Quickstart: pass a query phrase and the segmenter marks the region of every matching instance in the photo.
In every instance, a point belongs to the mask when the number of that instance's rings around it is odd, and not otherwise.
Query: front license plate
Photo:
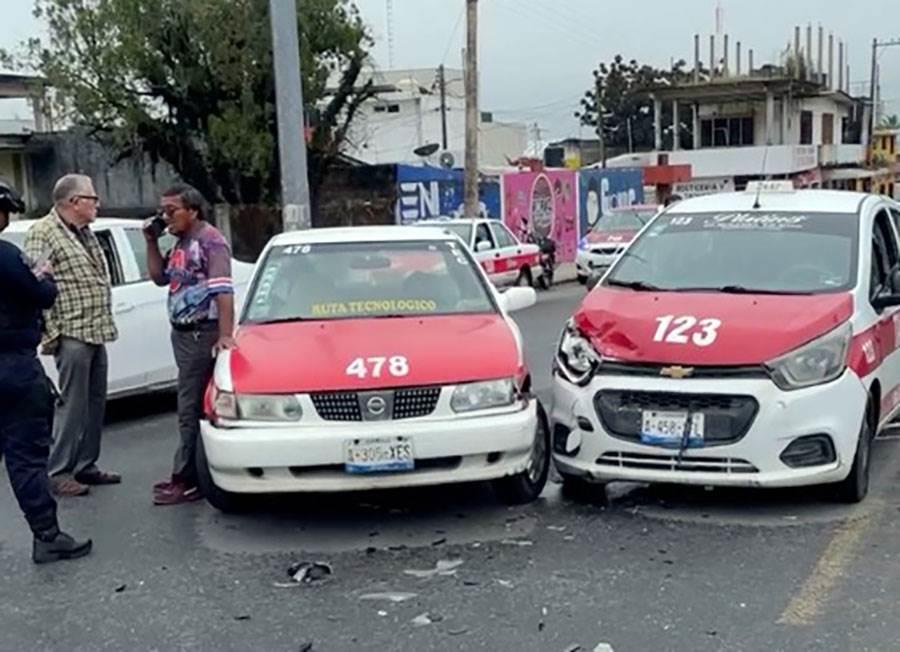
[[[641,443],[668,446],[679,446],[683,441],[685,426],[689,415],[684,412],[642,411]],[[696,413],[691,416],[691,424],[688,442],[688,447],[699,447],[703,445],[704,439],[704,414]]]
[[[346,472],[358,474],[409,471],[414,469],[414,457],[412,443],[408,439],[401,437],[384,439],[367,439],[351,440],[346,442],[346,453],[345,468]]]

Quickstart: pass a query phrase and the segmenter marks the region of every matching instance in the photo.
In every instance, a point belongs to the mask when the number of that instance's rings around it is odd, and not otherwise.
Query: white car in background
[[[523,243],[501,221],[494,219],[457,219],[437,218],[417,222],[416,226],[439,227],[460,237],[473,253],[476,259],[484,269],[492,283],[497,287],[516,285],[534,286],[540,284],[543,277],[540,248],[537,244]]]
[[[119,332],[119,338],[108,345],[109,374],[108,387],[108,399],[172,388],[176,383],[177,371],[170,342],[170,328],[167,313],[168,288],[155,285],[149,276],[144,238],[141,229],[142,221],[134,219],[100,218],[91,224],[104,252],[112,286],[112,303],[114,316]],[[232,259],[232,270],[235,287],[236,310],[239,310],[254,266]],[[0,237],[22,248],[28,229],[36,222],[32,220],[13,221]],[[49,377],[56,383],[58,376],[52,356],[41,355],[40,359]],[[175,237],[166,233],[160,240],[160,247],[164,253],[175,244]]]

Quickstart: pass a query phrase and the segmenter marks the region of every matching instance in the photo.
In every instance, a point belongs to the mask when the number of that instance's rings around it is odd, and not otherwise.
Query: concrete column
[[[695,150],[700,149],[702,141],[701,136],[701,124],[699,110],[699,104],[695,103],[693,106],[693,146]]]
[[[662,133],[661,122],[662,102],[656,95],[652,96],[654,112],[654,149],[658,151],[662,150]]]
[[[773,137],[772,139],[774,115],[774,94],[769,90],[766,94],[765,133],[766,131],[766,144],[772,144]]]
[[[673,145],[672,150],[677,152],[680,148],[680,129],[679,106],[678,100],[673,102]]]
[[[780,103],[781,108],[780,125],[780,136],[777,142],[782,145],[787,144],[788,126],[789,104],[787,96],[783,96]]]

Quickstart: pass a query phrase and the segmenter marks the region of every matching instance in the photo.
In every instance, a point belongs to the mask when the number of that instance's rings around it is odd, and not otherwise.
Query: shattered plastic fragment
[[[293,581],[285,583],[277,582],[273,585],[280,588],[286,588],[298,586],[302,584],[310,584],[322,582],[333,573],[332,567],[326,563],[320,562],[296,562],[287,569],[287,575]]]
[[[455,575],[456,571],[455,569],[464,563],[462,559],[456,559],[454,560],[439,560],[434,569],[423,570],[413,569],[408,569],[404,570],[405,574],[420,578],[430,578],[436,575],[446,576]]]
[[[360,596],[360,600],[388,600],[392,602],[399,603],[417,597],[418,594],[414,593],[394,592],[382,592],[380,593],[371,593]]]
[[[521,547],[533,546],[533,541],[525,539],[520,540],[504,539],[501,543],[508,545],[513,545]]]

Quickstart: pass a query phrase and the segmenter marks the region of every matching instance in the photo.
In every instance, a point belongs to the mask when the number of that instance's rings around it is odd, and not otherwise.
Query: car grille
[[[747,433],[758,411],[758,402],[751,396],[620,390],[601,390],[594,397],[595,408],[605,430],[612,436],[634,442],[640,442],[642,423],[642,412],[647,411],[671,411],[703,414],[705,423],[704,446],[712,446],[730,444],[739,440]]]
[[[611,255],[618,254],[624,251],[626,245],[602,245],[598,246],[594,246],[589,248],[590,253],[605,255]]]
[[[423,417],[432,414],[436,408],[440,397],[441,387],[415,387],[378,392],[390,407],[390,419],[399,420]],[[358,392],[322,392],[312,394],[311,398],[317,413],[321,419],[329,421],[362,421],[364,417],[364,402]]]
[[[603,454],[596,461],[596,465],[647,470],[729,474],[751,474],[760,472],[751,462],[738,458],[718,457],[690,457],[686,455],[679,460],[678,455],[651,455],[619,451],[611,451]]]
[[[683,370],[688,372],[687,378],[770,378],[763,366],[711,366],[667,365],[623,362],[605,361],[597,368],[597,375],[641,377],[668,377],[662,370],[671,369],[676,372]]]

